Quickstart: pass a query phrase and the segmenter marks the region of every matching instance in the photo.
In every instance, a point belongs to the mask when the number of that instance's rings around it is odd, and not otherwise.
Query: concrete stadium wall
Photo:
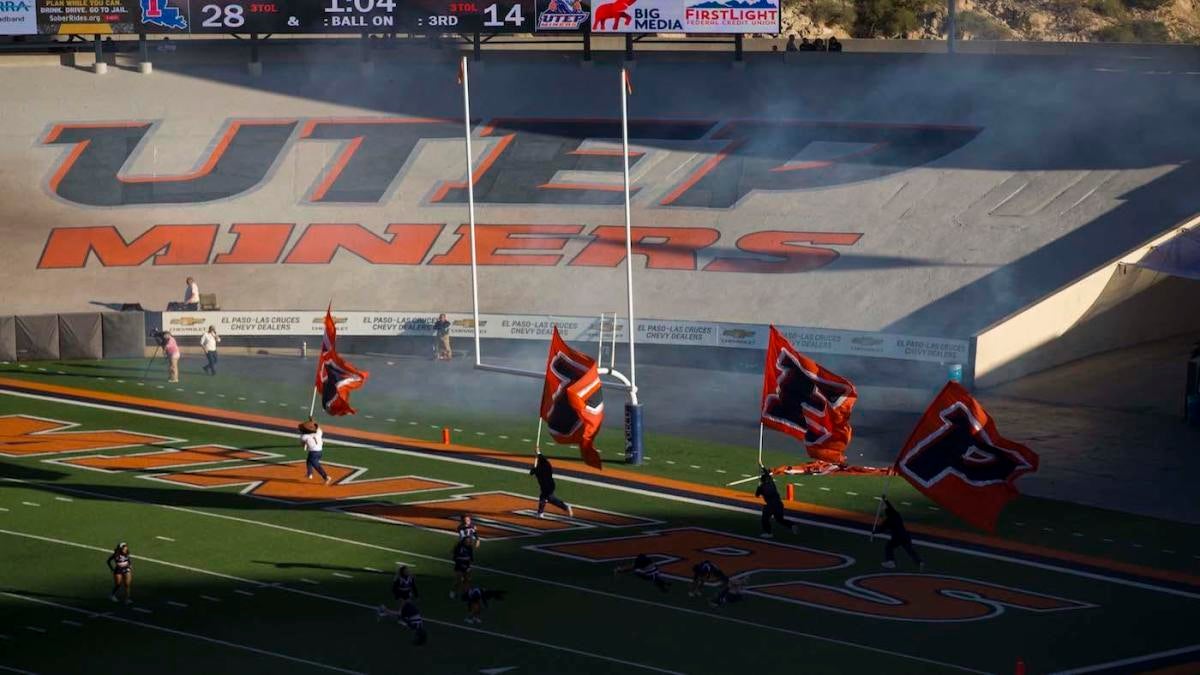
[[[786,324],[966,339],[1200,210],[1200,134],[1195,77],[1107,73],[1036,57],[968,59],[844,53],[803,67],[766,57],[735,68],[725,61],[675,54],[639,57],[630,102],[635,146],[633,222],[643,240],[634,261],[638,315],[673,319]],[[195,276],[225,309],[323,309],[332,297],[338,310],[464,311],[470,308],[462,191],[461,98],[450,53],[408,51],[379,56],[372,72],[358,69],[345,47],[307,48],[283,63],[266,60],[261,78],[246,74],[244,50],[191,52],[182,44],[177,52],[158,54],[152,76],[121,62],[104,77],[63,65],[0,67],[0,89],[21,95],[6,101],[0,135],[0,313],[74,312],[137,302],[152,310],[182,298],[184,276]],[[623,248],[612,237],[622,224],[619,163],[613,154],[619,108],[615,58],[600,58],[589,68],[566,56],[491,54],[472,70],[480,221],[488,255],[481,272],[481,309],[486,312],[593,315],[624,308]]]
[[[1200,282],[1172,277],[1134,266],[1153,248],[1165,242],[1181,231],[1200,224],[1199,218],[1177,227],[1044,298],[1040,301],[986,329],[975,338],[974,376],[977,387],[989,387],[1080,358],[1153,340],[1189,333],[1200,335]]]

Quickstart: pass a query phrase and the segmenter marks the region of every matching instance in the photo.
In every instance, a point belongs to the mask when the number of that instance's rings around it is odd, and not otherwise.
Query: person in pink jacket
[[[173,335],[169,332],[163,332],[164,342],[163,349],[167,358],[168,366],[168,383],[179,383],[179,370],[178,366],[180,358],[180,349]]]

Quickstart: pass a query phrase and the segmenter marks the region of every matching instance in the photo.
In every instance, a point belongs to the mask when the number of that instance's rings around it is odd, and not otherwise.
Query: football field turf
[[[200,672],[225,671],[474,673],[513,667],[512,673],[672,672],[693,673],[761,672],[798,668],[811,672],[1010,672],[1019,658],[1034,672],[1092,668],[1123,672],[1200,667],[1200,584],[1195,575],[1195,527],[1163,526],[1152,541],[1186,562],[1148,565],[1141,551],[1103,556],[1073,542],[1070,530],[1039,539],[990,538],[932,524],[914,530],[928,568],[919,575],[902,553],[896,571],[879,568],[883,540],[868,538],[870,518],[834,502],[793,504],[803,520],[799,534],[777,531],[775,540],[760,540],[757,510],[751,493],[612,464],[598,474],[570,460],[570,449],[556,448],[560,496],[576,507],[574,517],[535,518],[537,486],[527,472],[530,457],[505,449],[434,443],[377,430],[329,425],[324,462],[335,484],[307,482],[290,412],[284,416],[238,404],[206,406],[170,401],[144,390],[122,394],[50,384],[31,378],[0,380],[0,539],[6,560],[0,571],[0,667],[31,672]],[[483,625],[464,624],[464,603],[449,598],[453,530],[462,511],[481,521],[475,581],[508,594],[485,610]],[[377,623],[374,607],[389,600],[390,572],[403,561],[415,572],[431,639],[420,647],[395,623]],[[692,565],[706,558],[747,580],[745,600],[718,608],[685,592]],[[112,604],[104,561],[117,541],[129,541],[134,562],[133,606]],[[675,581],[667,593],[612,568],[641,552],[654,556]],[[1113,532],[1139,521],[1123,520]]]

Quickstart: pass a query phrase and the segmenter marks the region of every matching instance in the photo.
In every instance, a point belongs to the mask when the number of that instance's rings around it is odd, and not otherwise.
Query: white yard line
[[[0,592],[0,595],[29,602],[58,608],[82,614],[91,618],[99,618],[137,626],[233,648],[303,664],[353,675],[366,675],[359,672],[250,646],[218,639],[207,636],[135,620],[111,614],[99,614],[75,607],[46,600],[7,592]]]
[[[1200,644],[1195,644],[1190,646],[1119,660],[1082,667],[1069,670],[1059,671],[1053,675],[1074,675],[1133,665],[1138,663],[1195,652],[1200,652]]]
[[[952,544],[924,541],[921,546],[998,561],[1192,599],[1200,600],[1198,593],[1021,558],[1011,555],[971,549]],[[247,431],[292,439],[293,433],[260,428],[249,425],[198,419],[161,412],[131,409],[113,405],[62,399],[50,396],[5,390],[0,390],[0,394],[45,401],[65,405],[72,405],[209,426]],[[575,483],[733,512],[759,515],[760,508],[726,504],[695,497],[666,494],[647,489],[613,484],[581,477],[556,475],[558,481]],[[402,553],[406,552],[363,542],[354,542],[336,537],[238,517],[119,497],[103,493],[95,493],[12,478],[0,477],[4,481],[35,485],[44,488],[154,505],[165,508],[282,529],[328,539]],[[527,469],[496,464],[480,460],[379,446],[364,442],[336,439],[328,441],[335,445],[364,448],[381,452],[511,472],[525,474]],[[866,537],[872,536],[869,530],[804,518],[792,519],[810,526]],[[441,558],[420,556],[443,562]]]

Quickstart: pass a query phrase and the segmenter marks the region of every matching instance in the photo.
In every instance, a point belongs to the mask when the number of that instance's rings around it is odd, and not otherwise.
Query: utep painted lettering
[[[263,223],[233,223],[227,230],[237,238],[225,251],[215,252],[219,224],[160,224],[128,237],[113,226],[54,228],[50,233],[38,264],[38,269],[79,269],[94,261],[104,267],[224,264],[329,264],[337,257],[374,265],[469,265],[469,240],[466,226],[458,226],[453,233],[454,242],[445,254],[430,254],[445,224],[388,224],[381,234],[358,223],[318,223],[300,226],[301,232],[291,249],[284,251],[295,224]],[[720,233],[710,228],[633,227],[633,254],[644,259],[646,269],[754,273],[788,273],[814,270],[835,261],[840,254],[829,246],[851,246],[861,238],[859,233],[764,231],[741,235],[734,244],[740,252],[763,256],[758,258],[722,257],[718,252],[701,267],[699,260],[720,239]],[[577,255],[567,261],[565,251],[570,238],[585,235],[584,225],[479,224],[476,229],[477,259],[480,266],[616,266],[624,262],[624,249],[614,243],[615,226],[599,226],[586,233],[588,241]]]
[[[422,140],[460,137],[462,123],[442,118],[348,118],[227,120],[190,172],[174,175],[129,175],[122,169],[152,141],[156,123],[137,121],[54,124],[42,144],[64,146],[65,151],[46,181],[55,196],[82,206],[118,207],[135,205],[204,203],[236,197],[268,181],[274,166],[293,143],[339,141],[340,147],[313,185],[297,198],[299,204],[347,203],[371,204],[383,201]],[[713,153],[689,171],[670,172],[670,183],[654,185],[642,179],[633,186],[639,199],[658,207],[728,209],[753,192],[813,189],[875,179],[933,161],[971,141],[982,130],[974,127],[807,122],[783,120],[632,120],[628,129],[634,145],[645,148],[695,143],[699,151]],[[594,147],[621,137],[618,119],[493,119],[477,127],[476,135],[491,146],[476,168],[475,199],[482,204],[621,205],[621,152]],[[461,177],[447,175],[427,199],[431,203],[466,203],[466,186]],[[563,172],[608,173],[613,180],[599,183],[556,181]],[[631,157],[635,174],[646,154],[639,152]]]

